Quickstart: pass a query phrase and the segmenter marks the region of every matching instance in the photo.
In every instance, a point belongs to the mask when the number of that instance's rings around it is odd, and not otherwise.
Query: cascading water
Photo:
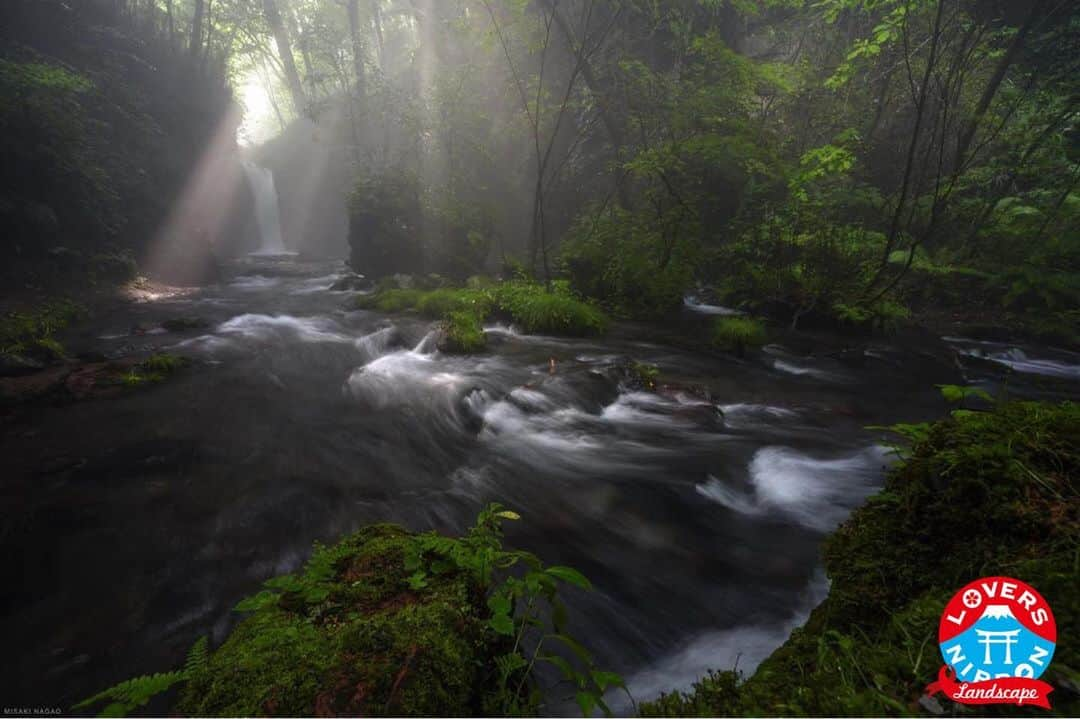
[[[292,254],[285,248],[282,236],[277,194],[272,171],[246,160],[243,164],[254,198],[255,211],[260,233],[260,246],[252,255],[277,255]]]

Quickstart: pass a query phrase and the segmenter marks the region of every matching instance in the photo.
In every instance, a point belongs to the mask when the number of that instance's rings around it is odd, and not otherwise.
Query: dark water
[[[879,345],[855,363],[820,351],[812,359],[799,341],[772,346],[750,360],[704,356],[634,339],[640,328],[622,327],[603,340],[563,340],[493,329],[491,353],[458,359],[433,352],[428,322],[343,309],[347,295],[327,291],[339,268],[333,264],[263,259],[236,264],[231,281],[191,295],[132,305],[69,340],[71,348],[115,353],[154,348],[185,354],[197,362],[176,380],[120,398],[41,409],[6,428],[1,444],[4,572],[0,625],[5,641],[3,705],[62,707],[124,677],[175,667],[195,638],[208,632],[219,642],[235,619],[229,608],[273,574],[297,569],[316,540],[331,541],[371,521],[397,521],[417,530],[462,531],[488,501],[501,501],[524,516],[507,531],[510,543],[586,572],[598,589],[570,595],[576,632],[594,648],[602,665],[624,673],[639,700],[685,685],[710,668],[754,668],[827,591],[818,556],[820,539],[880,484],[888,458],[880,435],[865,426],[938,416],[945,409],[932,384],[961,381],[952,357]],[[613,369],[627,358],[654,363],[680,387],[652,395],[628,390]],[[211,321],[208,329],[132,337],[129,328],[193,314]],[[1054,354],[1038,369],[1076,374],[1075,357]],[[961,350],[986,355],[1010,349],[956,341]]]

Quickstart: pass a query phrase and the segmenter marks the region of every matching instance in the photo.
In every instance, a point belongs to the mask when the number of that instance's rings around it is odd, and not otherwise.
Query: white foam
[[[711,476],[707,482],[697,486],[698,493],[735,511],[752,516],[765,516],[778,512],[811,529],[824,532],[834,528],[847,517],[851,509],[877,488],[886,461],[888,449],[874,445],[849,456],[836,459],[817,459],[787,447],[765,447],[756,452],[749,466],[750,493],[741,491]]]
[[[280,278],[260,275],[245,275],[234,278],[229,284],[234,288],[243,291],[256,291],[266,289],[277,286],[281,282]]]
[[[1012,348],[999,352],[992,352],[987,355],[989,359],[1007,366],[1021,373],[1033,374],[1071,379],[1080,379],[1080,365],[1045,359],[1030,358],[1024,351],[1017,348]]]
[[[355,341],[355,346],[365,355],[365,359],[369,361],[373,360],[387,353],[390,348],[398,337],[397,331],[395,327],[385,327],[363,336]]]
[[[235,317],[220,325],[216,331],[221,334],[237,336],[264,341],[281,337],[307,342],[353,342],[352,338],[342,332],[335,321],[325,317],[310,317],[304,318],[287,315],[274,316],[261,314],[246,314]]]
[[[721,406],[720,408],[724,415],[725,425],[731,428],[740,428],[748,426],[753,426],[779,420],[789,420],[797,417],[798,413],[790,409],[776,406],[744,403],[736,403]]]
[[[778,647],[784,643],[793,629],[805,622],[813,608],[823,600],[827,593],[828,585],[823,572],[818,571],[803,593],[794,612],[783,620],[768,624],[758,623],[726,630],[707,632],[647,668],[630,676],[626,682],[629,690],[638,702],[653,699],[661,693],[690,689],[693,683],[712,670],[722,671],[736,668],[748,676]],[[628,714],[630,710],[624,695],[612,693],[609,704],[618,715]]]
[[[683,302],[684,306],[690,310],[698,313],[721,316],[737,316],[745,314],[742,311],[728,307],[703,303],[696,298],[688,295],[684,297]]]

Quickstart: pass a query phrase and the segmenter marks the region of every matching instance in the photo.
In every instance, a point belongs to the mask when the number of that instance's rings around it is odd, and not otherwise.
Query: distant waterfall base
[[[296,255],[285,247],[282,235],[277,193],[272,171],[246,160],[243,166],[249,182],[254,200],[254,209],[259,229],[260,245],[252,254],[265,256],[282,255]]]

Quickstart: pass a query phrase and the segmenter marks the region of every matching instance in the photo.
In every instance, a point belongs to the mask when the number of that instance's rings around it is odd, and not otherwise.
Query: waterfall
[[[252,255],[277,255],[290,254],[283,244],[277,194],[272,171],[246,160],[243,164],[254,198],[254,207],[260,234],[260,246]]]

